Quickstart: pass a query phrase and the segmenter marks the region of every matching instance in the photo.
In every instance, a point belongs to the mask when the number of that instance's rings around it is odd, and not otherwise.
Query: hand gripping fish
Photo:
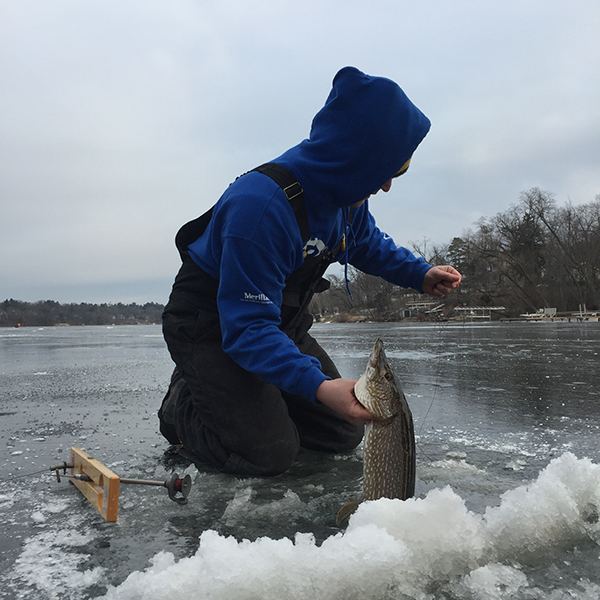
[[[337,526],[344,526],[358,506],[360,502],[382,498],[398,498],[404,500],[414,496],[416,463],[413,421],[411,412],[402,390],[398,386],[383,349],[382,339],[377,339],[364,373],[356,383],[354,390],[357,399],[375,418],[367,424],[364,439],[363,496],[361,501],[353,501],[346,504],[339,510],[336,519]]]

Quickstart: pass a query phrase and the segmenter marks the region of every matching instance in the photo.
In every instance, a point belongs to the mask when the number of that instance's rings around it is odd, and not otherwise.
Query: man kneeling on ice
[[[309,137],[270,162],[236,179],[209,212],[183,226],[175,240],[183,261],[163,316],[163,333],[176,368],[169,389],[159,413],[161,433],[188,458],[233,474],[252,476],[281,474],[291,466],[300,447],[334,453],[348,451],[360,444],[365,423],[373,416],[359,404],[353,392],[355,381],[342,378],[329,356],[308,333],[313,320],[307,309],[313,294],[329,287],[322,275],[332,262],[350,265],[394,284],[439,297],[458,287],[462,277],[452,266],[431,266],[379,230],[368,208],[368,198],[380,191],[389,192],[393,179],[407,171],[413,153],[428,131],[431,123],[392,80],[365,74],[350,66],[336,74],[331,93],[313,121]]]

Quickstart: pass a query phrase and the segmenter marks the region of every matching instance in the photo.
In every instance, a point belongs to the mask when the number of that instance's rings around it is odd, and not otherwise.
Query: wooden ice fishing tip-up
[[[60,471],[62,471],[100,513],[107,522],[117,522],[120,484],[135,484],[166,487],[168,491],[169,498],[181,505],[187,504],[187,500],[192,484],[191,477],[187,475],[181,479],[176,472],[168,481],[158,481],[121,478],[96,459],[92,458],[84,450],[72,446],[70,454],[70,461],[51,467],[50,470],[56,472],[57,479],[60,483]]]

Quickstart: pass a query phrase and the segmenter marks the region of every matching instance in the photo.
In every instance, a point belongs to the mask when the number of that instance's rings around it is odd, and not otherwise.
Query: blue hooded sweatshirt
[[[282,294],[286,280],[302,263],[305,255],[316,255],[336,247],[345,234],[347,247],[335,257],[338,262],[352,265],[367,273],[380,276],[391,283],[421,291],[424,273],[432,267],[403,247],[397,247],[391,238],[378,229],[366,202],[352,211],[352,219],[348,221],[350,206],[366,199],[389,181],[409,159],[429,130],[430,122],[394,82],[386,78],[369,76],[352,67],[346,67],[337,74],[325,105],[314,118],[309,138],[272,161],[286,167],[303,187],[311,238],[304,244],[290,203],[280,187],[268,176],[254,171],[238,179],[228,188],[215,206],[212,218],[204,234],[188,247],[190,256],[206,272],[219,281],[217,300],[221,323],[223,348],[239,365],[283,390],[303,396],[314,402],[317,388],[326,379],[317,360],[300,352],[292,340],[279,329]]]

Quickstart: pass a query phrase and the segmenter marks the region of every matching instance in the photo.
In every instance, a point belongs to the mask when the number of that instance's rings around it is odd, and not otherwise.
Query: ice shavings
[[[577,459],[571,452],[553,460],[534,482],[503,493],[500,506],[486,509],[485,519],[490,549],[501,561],[518,553],[519,559],[542,552],[550,545],[573,543],[587,536],[596,542],[600,542],[600,527],[598,513],[600,509],[600,466],[587,459]]]
[[[252,542],[247,541],[237,542],[233,537],[223,537],[213,531],[204,532],[201,537],[200,547],[195,556],[175,562],[171,554],[161,553],[154,557],[152,566],[144,573],[134,573],[118,588],[113,588],[106,597],[113,599],[159,599],[168,600],[178,598],[219,600],[245,598],[287,598],[373,598],[385,593],[397,564],[406,558],[407,551],[404,545],[379,528],[370,525],[367,537],[362,531],[329,537],[320,547],[316,545],[312,534],[297,534],[295,540],[262,538]]]
[[[351,519],[348,531],[374,526],[387,532],[395,539],[403,542],[410,553],[410,560],[402,568],[400,575],[404,588],[408,582],[414,587],[425,581],[441,581],[467,573],[481,565],[486,544],[482,516],[468,510],[463,500],[449,487],[431,490],[424,499],[410,499],[406,501],[383,499],[363,504]]]
[[[524,573],[514,567],[491,563],[473,571],[460,582],[451,587],[455,595],[462,598],[466,595],[473,600],[507,600],[522,597],[518,594],[530,586]]]
[[[46,522],[46,516],[40,511],[36,511],[31,514],[31,518],[33,522],[37,524],[41,524]]]
[[[99,582],[105,569],[98,567],[85,571],[79,571],[78,566],[87,559],[89,555],[73,550],[87,544],[92,538],[91,534],[81,533],[67,528],[60,531],[50,531],[37,535],[26,540],[21,554],[15,562],[13,577],[21,581],[21,586],[37,594],[44,592],[51,597],[58,597],[66,588],[72,590],[81,590]],[[70,597],[81,597],[77,594]]]
[[[251,485],[238,493],[228,504],[223,515],[223,521],[229,525],[242,522],[255,521],[272,521],[280,519],[293,520],[307,512],[307,506],[296,493],[288,489],[284,494],[283,498],[262,504],[252,503],[253,491]]]
[[[146,572],[133,572],[122,585],[109,590],[105,600],[214,600],[255,599],[357,599],[416,598],[431,600],[441,593],[471,599],[553,598],[544,591],[531,587],[517,561],[550,556],[556,547],[570,545],[584,539],[600,540],[599,512],[600,502],[600,466],[567,453],[551,462],[535,481],[504,494],[498,507],[488,508],[483,515],[467,510],[464,500],[449,487],[432,490],[423,498],[404,501],[383,499],[362,504],[352,518],[346,531],[327,538],[319,547],[311,534],[296,534],[294,540],[261,538],[253,542],[223,536],[212,530],[203,532],[196,555],[178,561],[168,552],[157,553]],[[569,591],[569,598],[592,598],[599,586],[581,581],[581,590]]]

